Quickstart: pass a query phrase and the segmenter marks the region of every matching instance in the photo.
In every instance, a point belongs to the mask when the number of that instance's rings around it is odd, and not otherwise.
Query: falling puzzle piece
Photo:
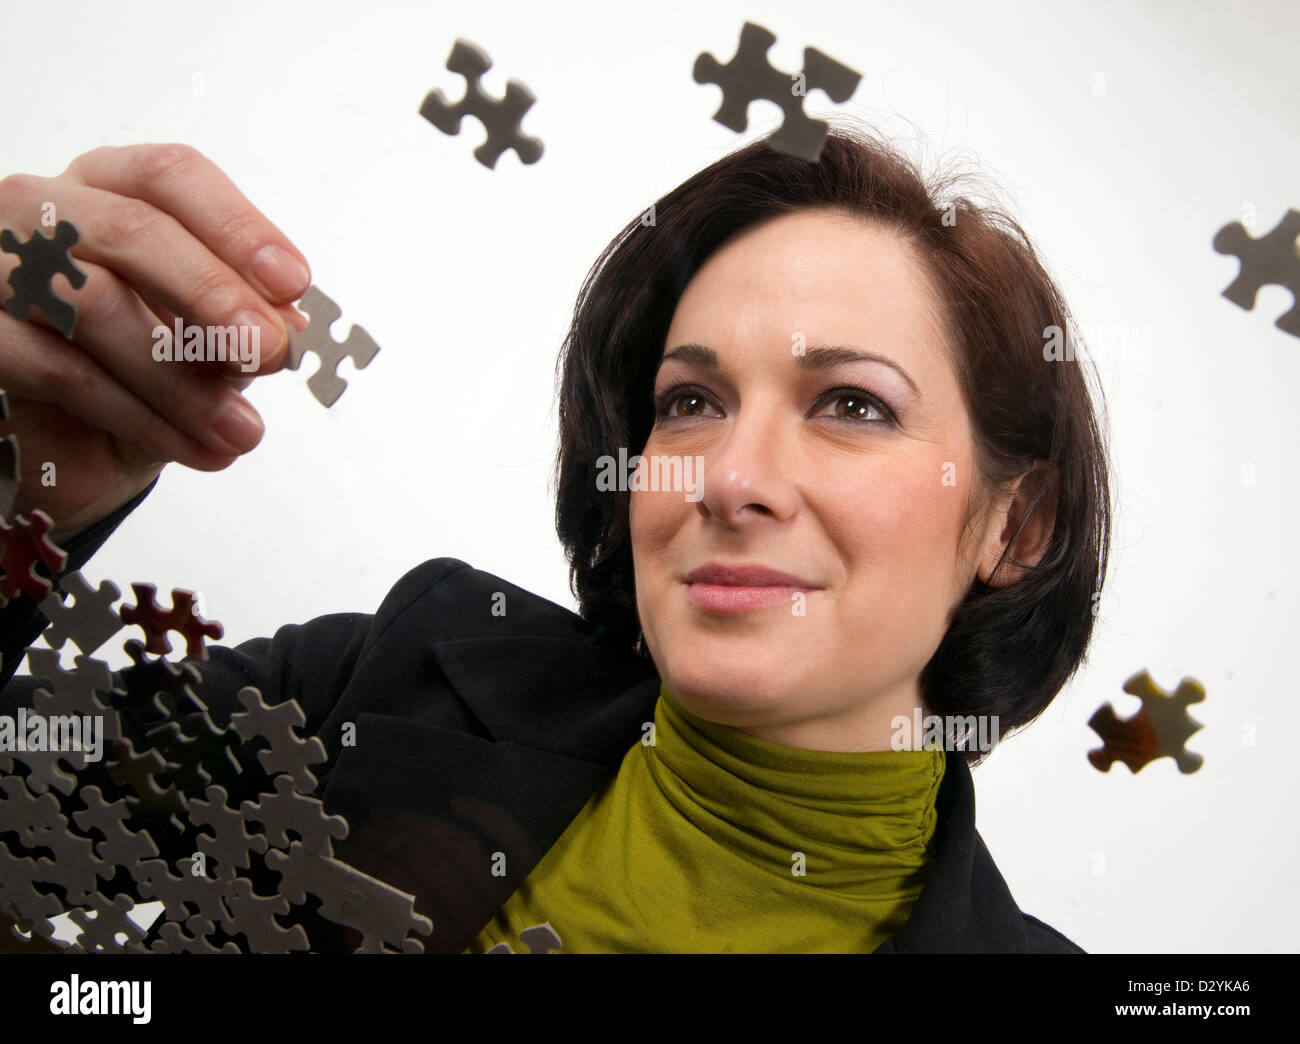
[[[77,310],[74,305],[55,296],[51,288],[51,280],[57,274],[63,274],[74,289],[80,289],[86,282],[86,274],[74,264],[68,252],[69,248],[79,241],[79,233],[72,223],[59,220],[52,237],[47,238],[37,229],[25,243],[20,242],[11,229],[0,230],[0,248],[21,258],[20,264],[11,271],[8,282],[15,293],[2,305],[15,319],[26,320],[33,306],[39,307],[65,338],[71,340],[77,318]]]
[[[309,794],[315,789],[316,781],[308,766],[327,761],[327,755],[323,744],[318,738],[302,739],[295,730],[305,723],[305,716],[295,700],[290,699],[274,705],[267,705],[260,691],[254,687],[243,687],[236,695],[247,710],[231,714],[230,724],[246,742],[262,736],[269,744],[269,749],[259,751],[258,759],[269,776],[284,772],[290,775],[299,793]]]
[[[167,695],[174,699],[176,707],[186,713],[206,709],[206,705],[199,701],[192,688],[200,683],[200,674],[190,661],[174,664],[161,657],[153,660],[147,656],[144,645],[137,639],[130,639],[123,647],[135,665],[123,671],[122,678],[127,690],[112,698],[113,705],[119,710],[128,709],[144,727],[151,728],[169,720],[173,710],[159,702],[160,696]]]
[[[21,515],[16,517],[12,526],[0,518],[0,567],[5,572],[0,581],[0,594],[7,600],[24,593],[39,603],[51,593],[53,583],[36,573],[37,566],[42,565],[57,576],[65,566],[67,557],[65,552],[48,540],[47,535],[53,524],[51,519],[44,511],[36,510],[29,519]]]
[[[80,952],[79,948],[69,948],[64,944],[35,932],[23,933],[22,928],[13,917],[0,910],[0,954],[54,954],[74,952]]]
[[[1204,761],[1201,755],[1183,749],[1186,740],[1203,726],[1188,715],[1188,705],[1205,700],[1204,688],[1193,679],[1184,678],[1171,696],[1154,684],[1147,671],[1143,670],[1126,681],[1123,690],[1142,699],[1142,708],[1128,719],[1119,719],[1110,703],[1103,704],[1091,717],[1088,724],[1102,738],[1104,747],[1087,752],[1089,761],[1098,770],[1108,772],[1115,761],[1122,761],[1135,774],[1153,760],[1166,756],[1174,757],[1180,772],[1185,774],[1197,771]]]
[[[1223,292],[1222,296],[1245,310],[1253,310],[1259,289],[1266,285],[1282,286],[1293,293],[1294,305],[1274,323],[1278,328],[1293,336],[1300,337],[1300,256],[1297,252],[1297,238],[1300,234],[1300,211],[1291,209],[1271,232],[1261,238],[1252,237],[1239,221],[1222,227],[1214,237],[1213,246],[1218,253],[1237,256],[1241,263],[1239,275]]]
[[[131,740],[124,738],[114,742],[113,747],[116,760],[107,762],[106,767],[110,777],[118,786],[129,787],[135,791],[136,798],[126,798],[135,815],[155,818],[168,814],[178,829],[183,829],[175,816],[185,809],[184,797],[173,787],[160,785],[158,777],[166,774],[166,761],[157,751],[150,749],[137,753]]]
[[[406,953],[423,953],[423,943],[409,937],[412,932],[427,936],[432,930],[432,920],[414,911],[414,897],[365,874],[329,856],[306,851],[300,842],[293,842],[287,854],[274,849],[267,854],[266,865],[281,874],[280,893],[295,903],[304,903],[308,892],[320,899],[320,915],[335,923],[353,928],[364,935],[358,952],[381,953],[385,944],[399,948]]]
[[[219,727],[212,720],[205,706],[197,698],[181,697],[186,702],[198,705],[192,711],[171,710],[164,701],[176,698],[164,693],[157,693],[153,702],[166,720],[150,729],[146,734],[150,745],[167,759],[166,772],[170,779],[186,793],[201,790],[215,781],[227,781],[238,775],[242,768],[233,750],[239,745],[239,736],[232,730]]]
[[[216,877],[231,879],[237,877],[236,870],[249,870],[251,866],[249,852],[263,854],[266,850],[266,839],[260,835],[249,833],[243,814],[227,806],[227,791],[217,784],[207,787],[206,800],[190,799],[188,803],[190,823],[211,828],[211,833],[202,832],[198,834],[197,844],[200,850],[216,863]]]
[[[287,850],[293,842],[290,834],[296,834],[303,849],[308,852],[332,856],[334,840],[343,840],[347,835],[347,825],[344,817],[327,815],[320,800],[298,792],[293,778],[286,774],[275,776],[276,795],[261,794],[257,803],[246,800],[240,805],[246,820],[260,824],[268,847]]]
[[[183,922],[197,915],[210,922],[217,922],[227,918],[227,913],[223,901],[232,884],[231,880],[210,878],[202,874],[192,874],[193,865],[190,860],[183,860],[187,865],[179,875],[173,874],[166,862],[160,859],[149,859],[136,864],[130,872],[143,900],[162,902],[169,921]]]
[[[27,786],[37,795],[53,788],[70,795],[77,785],[75,778],[59,769],[60,762],[77,772],[84,768],[97,743],[107,745],[121,737],[119,716],[100,701],[99,693],[111,692],[112,676],[105,663],[83,656],[77,656],[75,669],[69,672],[60,665],[58,652],[33,647],[26,653],[31,675],[38,683],[30,712],[20,711],[14,720],[15,741],[20,733],[26,736],[22,751],[14,741],[13,748],[0,754],[0,771],[11,772],[14,760],[28,765]],[[30,725],[33,721],[41,724],[34,737]],[[37,737],[40,743],[34,746],[32,740]]]
[[[286,915],[290,908],[289,901],[282,896],[267,897],[254,894],[252,884],[247,878],[239,878],[229,882],[230,888],[224,902],[230,915],[222,919],[222,928],[230,935],[243,934],[253,953],[284,953],[309,950],[309,940],[300,924],[285,930],[275,918]]]
[[[157,934],[159,938],[152,943],[151,950],[156,953],[198,953],[215,954],[219,953],[234,954],[240,953],[238,946],[228,940],[219,949],[208,942],[206,937],[215,931],[215,927],[211,922],[196,914],[185,922],[185,932],[176,922],[168,922],[162,925]]]
[[[127,915],[134,909],[134,905],[126,896],[118,895],[110,899],[97,894],[89,910],[79,909],[71,911],[69,916],[82,930],[77,940],[78,945],[87,953],[124,953],[127,944],[142,942],[146,933]],[[127,937],[122,942],[116,938],[120,935]]]
[[[767,99],[778,105],[786,115],[782,124],[766,141],[774,151],[817,162],[830,128],[825,121],[812,118],[804,113],[802,98],[809,90],[820,89],[838,104],[850,99],[861,80],[860,74],[813,48],[805,48],[803,73],[791,75],[774,69],[766,55],[776,40],[775,35],[762,26],[747,21],[743,26],[735,56],[725,66],[707,51],[697,56],[693,73],[696,83],[715,84],[723,89],[723,102],[713,119],[737,133],[747,130],[747,108],[752,101]],[[804,90],[794,93],[801,84]]]
[[[99,877],[110,881],[119,866],[129,869],[144,860],[155,858],[160,854],[153,839],[146,831],[132,831],[127,825],[129,814],[127,803],[123,800],[109,802],[105,800],[99,787],[91,785],[80,789],[80,796],[87,807],[71,816],[79,828],[88,833],[93,829],[104,835],[104,840],[97,843],[95,851],[102,864],[95,869]]]
[[[0,842],[0,916],[0,934],[6,922],[12,922],[14,927],[30,935],[33,941],[37,939],[52,940],[55,929],[51,919],[60,916],[64,911],[63,904],[53,895],[38,890],[34,886],[39,877],[40,870],[35,860],[26,857],[20,858],[13,855],[4,844]],[[7,952],[1,944],[0,952]]]
[[[310,317],[309,325],[301,332],[290,328],[287,365],[289,369],[298,370],[307,351],[315,353],[320,359],[321,366],[307,381],[308,389],[326,407],[331,407],[349,385],[336,374],[343,358],[351,358],[355,369],[364,369],[379,351],[379,347],[362,327],[353,325],[345,342],[336,342],[330,334],[330,326],[341,317],[341,312],[335,302],[313,285],[295,306]]]
[[[21,845],[30,850],[48,849],[54,858],[36,858],[31,879],[63,889],[69,902],[76,904],[85,901],[96,892],[93,845],[91,841],[73,834],[57,800],[51,793],[33,795],[20,777],[9,775],[0,778],[0,832],[12,831],[17,834]],[[15,902],[8,894],[9,885],[6,881],[6,901]]]
[[[109,581],[103,581],[97,591],[91,588],[80,572],[73,572],[61,578],[58,589],[73,599],[72,607],[66,606],[57,593],[52,592],[40,604],[41,610],[51,623],[42,636],[53,649],[60,649],[70,638],[84,654],[89,655],[120,630],[123,624],[113,605],[121,595],[119,589]]]
[[[528,88],[516,80],[508,81],[504,98],[495,99],[483,94],[479,79],[491,66],[491,60],[480,48],[465,40],[457,39],[446,63],[446,69],[465,77],[466,93],[458,103],[449,103],[440,90],[432,90],[426,96],[419,110],[421,115],[446,135],[457,135],[464,115],[472,115],[479,120],[487,132],[487,138],[474,152],[475,159],[492,170],[505,149],[513,149],[524,164],[534,164],[542,156],[543,146],[539,139],[523,135],[520,126],[523,117],[537,99]]]
[[[172,590],[172,608],[164,612],[155,599],[156,590],[154,584],[132,583],[138,604],[123,606],[120,612],[121,619],[127,626],[138,624],[146,633],[145,651],[166,655],[171,651],[171,644],[167,636],[167,631],[175,631],[186,638],[186,655],[192,659],[204,660],[208,658],[204,637],[219,639],[224,633],[221,623],[203,620],[194,609],[195,596],[193,592],[177,589]]]

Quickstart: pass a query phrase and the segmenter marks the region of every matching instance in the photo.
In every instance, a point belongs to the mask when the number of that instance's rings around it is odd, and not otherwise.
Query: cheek
[[[943,461],[881,461],[878,466],[857,473],[852,484],[844,484],[826,502],[824,517],[832,518],[837,543],[843,548],[851,570],[864,570],[876,577],[891,577],[891,583],[906,585],[896,589],[934,588],[945,584],[954,565],[961,514],[968,495],[968,485],[961,480],[962,464],[957,465],[950,484],[944,484]]]
[[[685,507],[681,494],[661,491],[642,490],[629,492],[629,531],[631,536],[634,562],[650,561],[664,554],[674,532],[681,528],[682,514]]]

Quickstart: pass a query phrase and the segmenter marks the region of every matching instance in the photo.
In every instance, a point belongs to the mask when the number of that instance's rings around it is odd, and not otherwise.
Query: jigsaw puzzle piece
[[[30,850],[50,850],[54,858],[36,858],[32,879],[62,889],[69,904],[80,904],[96,892],[93,845],[89,840],[73,834],[56,798],[50,793],[32,794],[22,778],[11,775],[0,777],[0,832],[12,831],[17,834],[20,844]]]
[[[331,857],[307,851],[300,842],[294,842],[287,853],[272,849],[266,856],[267,865],[282,875],[281,894],[296,904],[304,903],[308,892],[321,900],[320,915],[334,923],[356,929],[364,938],[358,952],[381,953],[386,943],[408,953],[423,952],[423,944],[407,936],[412,932],[427,936],[432,930],[432,921],[414,911],[414,897],[389,886]]]
[[[154,953],[170,953],[237,954],[241,952],[236,944],[227,940],[219,949],[207,941],[207,937],[215,932],[215,925],[197,914],[185,922],[185,931],[176,922],[168,922],[162,925],[157,934],[159,938],[153,942],[150,948]]]
[[[71,340],[77,317],[77,307],[53,294],[51,281],[55,275],[62,274],[74,289],[80,289],[86,282],[86,274],[70,259],[69,248],[79,241],[79,233],[71,222],[59,221],[52,236],[47,238],[36,228],[28,241],[22,243],[11,229],[0,230],[0,248],[21,258],[20,264],[11,271],[8,281],[14,293],[2,306],[16,319],[26,320],[33,306],[39,307],[65,338]]]
[[[133,831],[128,827],[129,813],[127,802],[122,799],[111,803],[105,800],[99,786],[84,786],[79,793],[87,808],[72,814],[72,818],[79,828],[88,833],[93,829],[105,838],[96,844],[95,852],[99,860],[97,875],[104,880],[112,880],[118,867],[130,869],[144,860],[158,858],[159,852],[153,838],[146,831]]]
[[[204,638],[220,639],[224,633],[221,624],[215,621],[205,621],[195,610],[195,596],[193,592],[181,589],[172,589],[172,607],[165,612],[155,599],[156,590],[154,584],[132,583],[132,588],[138,604],[123,606],[119,614],[123,622],[129,626],[138,624],[146,633],[145,650],[164,655],[171,651],[171,643],[167,636],[168,631],[174,631],[186,638],[186,655],[192,659],[206,660],[208,656]]]
[[[178,876],[172,873],[167,863],[160,859],[150,859],[137,864],[130,870],[142,900],[162,901],[168,921],[183,922],[196,915],[214,923],[228,917],[222,899],[232,884],[229,879],[210,878],[205,875],[193,873],[193,863]]]
[[[35,860],[29,857],[19,857],[10,852],[5,843],[0,843],[0,916],[0,922],[6,918],[24,933],[29,933],[33,939],[51,939],[55,930],[51,920],[64,912],[63,905],[56,896],[35,889],[35,883],[39,878],[40,869]],[[0,935],[4,926],[0,925]]]
[[[76,942],[86,953],[125,953],[129,944],[137,944],[144,939],[145,933],[128,915],[133,911],[134,905],[126,896],[116,895],[111,900],[97,893],[88,909],[77,909],[70,912],[69,917],[82,929]],[[118,935],[126,936],[125,940],[118,941]]]
[[[77,947],[70,947],[54,939],[51,934],[44,935],[24,930],[15,918],[5,913],[3,903],[0,901],[0,954],[53,954],[83,952]],[[53,928],[46,920],[45,924],[52,934]]]
[[[270,748],[258,752],[258,759],[269,776],[274,776],[280,772],[289,773],[299,793],[311,794],[317,782],[309,767],[329,760],[323,744],[317,737],[305,740],[297,735],[297,728],[305,724],[305,716],[296,702],[290,699],[275,705],[267,705],[260,691],[254,687],[243,687],[236,696],[247,710],[231,715],[231,725],[247,743],[259,737],[267,740]]]
[[[227,806],[227,791],[221,786],[214,785],[207,788],[206,800],[192,799],[188,802],[191,823],[212,828],[210,833],[199,833],[197,843],[199,849],[216,862],[216,876],[229,879],[237,876],[236,870],[248,870],[251,866],[249,852],[264,853],[267,847],[265,837],[249,832],[243,814]]]
[[[1276,321],[1275,326],[1293,336],[1300,337],[1300,256],[1297,252],[1297,239],[1300,235],[1300,211],[1291,209],[1268,235],[1257,238],[1251,236],[1240,222],[1234,222],[1221,228],[1213,239],[1213,247],[1218,253],[1237,256],[1241,263],[1238,277],[1221,293],[1224,297],[1245,310],[1253,310],[1259,289],[1267,285],[1277,285],[1290,290],[1294,299],[1293,306]]]
[[[24,593],[39,603],[49,595],[53,587],[52,582],[36,573],[37,566],[43,566],[57,576],[65,566],[67,557],[64,551],[49,541],[47,535],[53,524],[49,516],[41,510],[37,510],[28,518],[19,514],[12,525],[0,518],[0,568],[4,569],[0,581],[0,594],[7,600]]]
[[[355,369],[364,369],[379,351],[379,347],[363,328],[354,324],[344,342],[335,341],[330,333],[330,326],[341,317],[341,311],[334,301],[312,285],[295,306],[309,316],[309,325],[301,332],[290,328],[287,368],[297,371],[306,353],[313,352],[320,360],[320,367],[306,382],[310,391],[326,407],[332,406],[348,386],[346,381],[337,375],[337,369],[344,358],[351,358]]]
[[[29,765],[28,786],[37,794],[52,787],[69,795],[75,787],[75,779],[57,768],[60,762],[80,772],[94,755],[93,746],[100,743],[99,757],[103,757],[103,748],[121,738],[120,721],[116,712],[100,701],[99,694],[112,694],[113,678],[106,664],[85,656],[76,657],[74,671],[62,669],[58,653],[47,649],[33,648],[28,650],[29,671],[40,684],[33,697],[32,717],[43,721],[46,734],[44,746],[55,747],[55,736],[51,734],[56,728],[63,730],[58,737],[59,749],[19,751],[15,750],[0,758],[0,768],[16,759]],[[74,751],[68,742],[77,739],[83,749]],[[87,728],[98,734],[86,735]]]
[[[258,802],[244,801],[241,806],[245,818],[262,825],[267,846],[287,851],[293,842],[290,833],[296,835],[305,851],[326,855],[333,855],[333,842],[347,837],[347,825],[344,817],[327,815],[320,800],[298,792],[292,777],[286,774],[275,776],[276,795],[260,794]]]
[[[285,953],[310,950],[310,945],[304,930],[299,924],[285,930],[277,921],[277,917],[287,915],[291,906],[284,896],[267,897],[254,894],[252,884],[247,878],[239,878],[230,882],[230,890],[225,902],[230,914],[222,921],[222,928],[230,935],[242,934],[248,942],[252,953]]]
[[[136,796],[126,798],[134,816],[142,815],[148,818],[170,817],[179,831],[183,831],[183,827],[175,815],[185,810],[184,798],[172,785],[159,783],[159,778],[166,775],[166,762],[160,753],[147,747],[142,753],[137,752],[133,742],[127,737],[114,742],[113,747],[116,759],[106,764],[110,778],[120,786],[132,788]]]
[[[693,73],[696,83],[717,85],[723,90],[723,101],[714,117],[717,122],[739,133],[747,130],[747,111],[750,103],[757,100],[771,100],[783,110],[784,122],[767,140],[767,145],[775,151],[813,162],[818,160],[829,131],[827,122],[810,117],[804,112],[802,98],[809,90],[820,89],[838,104],[849,100],[858,87],[861,75],[814,48],[805,48],[803,73],[791,75],[776,70],[766,57],[777,38],[768,29],[747,21],[742,29],[736,53],[730,62],[723,64],[707,51],[696,58]],[[804,91],[795,93],[801,83]]]
[[[162,657],[152,659],[147,656],[144,645],[137,639],[130,639],[123,647],[135,665],[122,671],[122,679],[127,688],[125,693],[119,693],[110,700],[116,709],[128,709],[144,728],[153,728],[170,720],[174,710],[159,701],[164,696],[172,698],[177,712],[186,713],[208,710],[195,694],[194,687],[200,683],[200,673],[192,662],[173,663]]]
[[[165,757],[167,774],[174,784],[187,792],[199,790],[216,781],[229,781],[239,774],[242,768],[233,750],[239,745],[239,737],[234,731],[216,726],[205,707],[186,713],[168,711],[162,701],[173,698],[159,692],[154,698],[154,704],[168,715],[168,720],[152,728],[147,734],[150,745]]]
[[[66,606],[57,593],[52,592],[40,604],[41,611],[51,622],[42,635],[52,648],[60,649],[70,638],[84,654],[89,656],[120,630],[123,624],[113,605],[121,595],[119,589],[109,581],[103,581],[97,591],[91,588],[79,571],[67,574],[59,582],[59,589],[74,600],[71,607]]]
[[[465,95],[457,103],[449,103],[440,90],[429,91],[420,107],[419,114],[448,136],[458,134],[463,116],[476,116],[487,132],[487,138],[473,153],[479,162],[491,169],[506,149],[513,149],[525,165],[539,161],[544,146],[539,139],[523,135],[520,126],[523,117],[537,99],[524,84],[512,79],[508,81],[505,97],[495,100],[482,92],[481,76],[492,66],[487,54],[470,42],[458,38],[445,65],[447,69],[464,77],[466,81]]]
[[[531,926],[522,930],[518,936],[518,940],[529,948],[529,954],[545,954],[562,949],[562,941],[548,922]],[[489,949],[487,954],[514,954],[514,950],[508,943],[502,942]]]
[[[1183,749],[1187,739],[1203,726],[1188,715],[1188,706],[1205,699],[1204,688],[1193,679],[1184,678],[1171,697],[1156,685],[1144,669],[1127,680],[1122,689],[1142,700],[1143,707],[1128,719],[1120,719],[1109,702],[1098,708],[1088,723],[1102,739],[1104,746],[1088,752],[1089,762],[1099,770],[1107,773],[1115,761],[1122,761],[1134,774],[1158,757],[1173,757],[1181,773],[1187,774],[1198,770],[1204,761],[1201,755]]]

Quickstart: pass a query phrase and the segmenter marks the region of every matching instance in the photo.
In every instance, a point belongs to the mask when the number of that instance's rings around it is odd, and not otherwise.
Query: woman
[[[568,554],[581,617],[450,558],[424,563],[400,581],[374,616],[341,613],[210,655],[202,694],[219,723],[241,708],[234,693],[256,684],[269,704],[295,697],[328,750],[318,794],[351,828],[339,858],[416,896],[416,909],[434,921],[429,952],[543,949],[564,952],[1082,952],[1071,940],[1018,909],[976,831],[968,761],[1041,712],[1083,660],[1110,535],[1106,456],[1083,374],[1043,350],[1049,331],[1070,329],[1067,308],[1015,222],[924,182],[906,161],[867,134],[837,127],[814,165],[753,143],[718,161],[655,203],[653,223],[631,222],[599,259],[582,290],[562,356],[557,529]],[[56,180],[8,179],[0,185],[0,218],[16,226],[51,198],[82,230],[76,254],[90,271],[75,345],[33,325],[4,321],[0,383],[9,389],[24,459],[80,461],[71,484],[23,486],[19,508],[48,510],[77,568],[141,499],[167,459],[215,471],[255,445],[261,429],[226,377],[148,363],[149,330],[159,321],[223,322],[249,307],[265,325],[263,373],[280,368],[287,306],[309,281],[302,258],[205,159],[184,148],[146,147],[90,152]],[[41,624],[32,606],[7,609],[4,663],[10,666]],[[313,946],[324,949],[330,926],[308,918]],[[936,715],[946,742],[912,727]],[[242,783],[271,789],[252,760]]]

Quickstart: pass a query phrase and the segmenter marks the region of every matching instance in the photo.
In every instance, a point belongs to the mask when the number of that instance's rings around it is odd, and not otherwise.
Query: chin
[[[808,683],[793,674],[802,672],[798,649],[786,653],[772,641],[728,636],[691,634],[669,645],[670,651],[663,660],[655,654],[655,661],[668,688],[688,710],[714,721],[716,712],[734,713],[746,718],[746,711],[761,712],[780,705]]]

